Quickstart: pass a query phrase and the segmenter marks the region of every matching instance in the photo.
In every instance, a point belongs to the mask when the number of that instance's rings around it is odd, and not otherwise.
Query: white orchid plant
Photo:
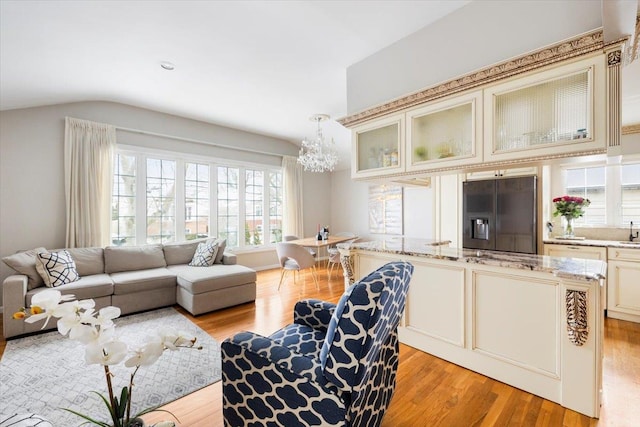
[[[140,427],[145,425],[140,416],[155,411],[170,412],[153,407],[131,416],[131,406],[134,378],[140,367],[154,364],[165,350],[177,350],[181,348],[192,348],[200,350],[202,346],[196,347],[196,338],[171,330],[164,331],[141,346],[131,349],[116,337],[114,320],[121,315],[120,308],[111,306],[95,311],[95,301],[91,299],[77,301],[73,295],[62,295],[59,290],[48,289],[33,295],[30,309],[24,308],[13,315],[13,319],[22,319],[26,322],[33,323],[44,320],[43,330],[52,318],[57,318],[57,328],[60,334],[85,345],[85,364],[97,364],[104,367],[109,398],[95,391],[108,408],[112,425],[70,409],[64,409],[100,427]],[[133,368],[128,385],[122,388],[119,398],[114,394],[110,366],[117,365],[123,361],[126,368]],[[160,422],[153,427],[169,427],[175,425],[173,422]]]

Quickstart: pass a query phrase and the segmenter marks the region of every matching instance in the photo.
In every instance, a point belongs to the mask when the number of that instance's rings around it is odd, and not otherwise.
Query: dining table
[[[288,243],[292,243],[308,248],[316,248],[316,262],[320,261],[320,248],[327,248],[331,246],[335,246],[336,244],[352,240],[357,239],[357,236],[333,236],[329,235],[326,239],[318,240],[317,237],[308,237],[300,239],[288,241]]]

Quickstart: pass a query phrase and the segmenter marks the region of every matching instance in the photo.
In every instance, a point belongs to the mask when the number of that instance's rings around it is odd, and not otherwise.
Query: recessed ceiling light
[[[168,70],[170,71],[175,69],[175,65],[173,63],[166,61],[164,61],[160,63],[160,65],[163,69]]]

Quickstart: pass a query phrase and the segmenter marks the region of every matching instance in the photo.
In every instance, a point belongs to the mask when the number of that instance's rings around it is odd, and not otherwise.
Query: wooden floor
[[[640,426],[640,324],[607,318],[605,326],[604,402],[599,420],[584,416],[551,402],[401,344],[400,362],[396,391],[383,422],[383,427],[448,426],[604,426],[629,427]],[[301,298],[314,298],[336,302],[343,291],[342,277],[335,274],[328,280],[325,270],[319,267],[320,292],[309,276],[304,283],[300,277],[295,285],[291,276],[278,292],[279,269],[258,273],[258,296],[255,303],[246,304],[196,317],[191,316],[183,310],[179,310],[219,342],[241,330],[248,330],[267,335],[291,322],[293,305]],[[163,407],[176,415],[182,427],[222,427],[221,383],[219,382],[169,404]],[[168,419],[168,414],[157,413],[145,416],[148,423]],[[4,338],[0,342],[0,354],[4,351],[5,343]]]

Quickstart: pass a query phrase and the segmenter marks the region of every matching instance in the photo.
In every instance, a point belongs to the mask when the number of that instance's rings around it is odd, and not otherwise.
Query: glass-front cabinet
[[[490,161],[531,157],[606,149],[606,141],[604,125],[605,105],[594,100],[605,100],[604,58],[600,56],[579,61],[549,70],[514,79],[485,89],[484,104],[485,122],[484,161]]]
[[[482,158],[482,91],[477,91],[434,102],[427,105],[406,112],[407,127],[406,150],[407,171],[426,171],[446,167],[469,165],[481,162]]]
[[[373,121],[353,129],[352,134],[353,145],[352,162],[352,178],[375,177],[404,172],[404,156],[402,150],[402,143],[404,139],[404,113]]]

